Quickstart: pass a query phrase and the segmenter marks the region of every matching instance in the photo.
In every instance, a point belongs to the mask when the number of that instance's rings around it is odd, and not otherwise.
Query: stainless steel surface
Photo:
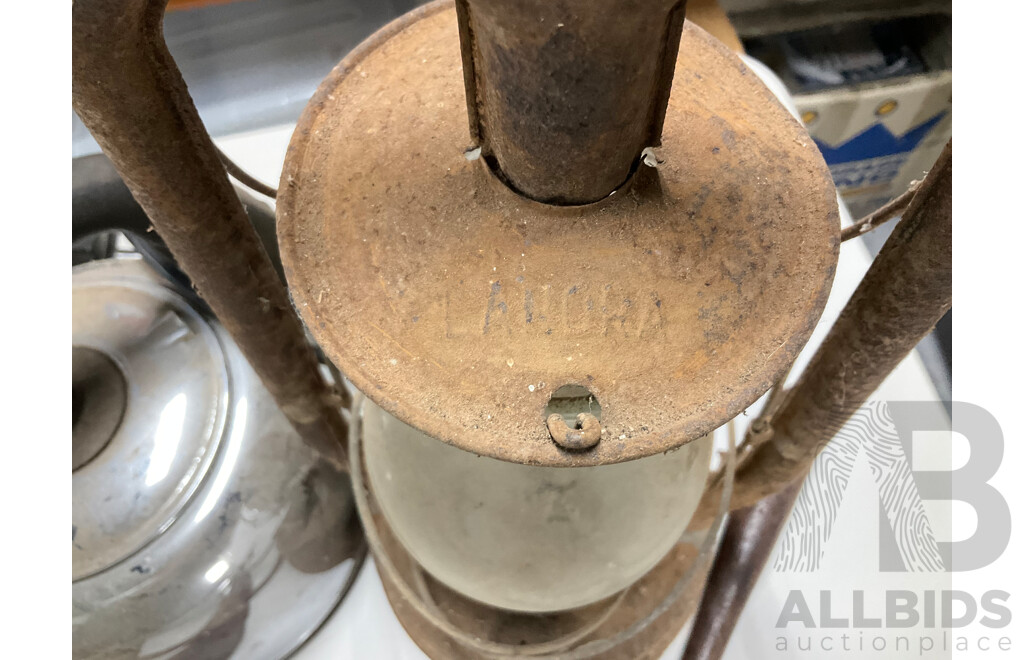
[[[126,382],[129,401],[109,403],[124,409],[123,418],[97,456],[73,473],[73,531],[72,576],[74,581],[103,570],[133,554],[158,535],[167,522],[175,519],[203,480],[229,421],[227,362],[212,328],[179,296],[153,278],[125,278],[126,269],[142,269],[143,265],[129,262],[102,262],[78,269],[73,279],[72,343],[78,355],[100,355],[116,365]],[[94,445],[95,430],[84,437],[79,428],[95,416],[92,407],[84,405],[73,433],[73,447],[85,440]],[[87,382],[79,388],[85,401],[114,395]],[[88,359],[84,372],[95,361]]]
[[[744,38],[754,36],[813,28],[822,26],[907,16],[914,16],[952,11],[950,0],[719,0],[720,5],[727,13],[737,32]]]
[[[411,0],[249,0],[182,11],[171,11],[165,19],[164,34],[169,48],[187,83],[207,129],[214,137],[287,122],[295,122],[321,80],[345,54],[380,26],[422,3]],[[98,145],[78,118],[72,115],[72,155],[77,156],[100,152]]]
[[[105,448],[119,428],[124,415],[127,397],[125,377],[118,365],[103,353],[90,348],[77,346],[72,348],[72,416],[73,424],[72,469],[77,470],[90,461]]]
[[[305,446],[223,330],[202,317],[137,258],[88,263],[73,270],[73,345],[99,353],[117,365],[127,384],[123,419],[107,445],[73,474],[73,561],[72,606],[73,653],[76,658],[167,657],[212,658],[278,658],[297,647],[331,612],[355,565],[362,538],[356,523],[348,478]]]

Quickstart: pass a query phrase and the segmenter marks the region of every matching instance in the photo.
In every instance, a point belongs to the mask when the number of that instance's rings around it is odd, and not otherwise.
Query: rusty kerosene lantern
[[[413,639],[433,658],[516,655],[627,658],[657,656],[697,608],[717,525],[727,507],[747,507],[801,479],[815,453],[949,307],[949,151],[917,193],[903,220],[797,387],[773,403],[753,432],[736,468],[709,476],[710,433],[750,406],[785,375],[816,325],[829,293],[841,240],[834,186],[815,144],[741,60],[684,17],[685,2],[456,0],[431,3],[387,25],[346,57],[324,81],[301,118],[289,148],[278,194],[278,231],[291,299],[322,350],[366,398],[349,457],[361,514],[394,609]],[[306,440],[340,460],[341,420],[317,374],[286,293],[271,273],[159,34],[162,2],[81,0],[75,4],[75,108],[148,212],[158,230]],[[696,649],[716,635],[698,618]],[[778,530],[762,529],[768,546]]]

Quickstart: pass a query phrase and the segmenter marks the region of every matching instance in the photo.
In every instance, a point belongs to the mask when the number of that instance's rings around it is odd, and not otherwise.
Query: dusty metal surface
[[[744,508],[805,476],[819,452],[883,381],[952,306],[952,167],[950,142],[924,180],[905,213],[796,385],[786,394],[778,411],[772,418],[770,437],[744,459],[738,472],[733,508]],[[717,486],[712,484],[694,517],[698,522],[711,520]]]
[[[326,619],[359,566],[352,559],[363,540],[348,476],[306,446],[276,405],[230,337],[171,282],[140,260],[117,258],[82,264],[72,269],[72,346],[105,356],[116,367],[125,385],[124,392],[96,389],[96,381],[82,383],[87,399],[108,396],[125,412],[103,451],[71,475],[71,553],[72,657],[84,660],[140,657],[219,658],[285,657]],[[79,421],[103,410],[85,407]],[[115,378],[100,364],[99,379]],[[78,445],[81,428],[74,428],[72,442]],[[78,359],[75,370],[90,369]],[[210,566],[219,566],[213,580]]]
[[[73,106],[103,148],[185,272],[244,353],[280,407],[306,441],[339,465],[344,462],[344,424],[338,408],[342,400],[321,380],[316,359],[293,308],[226,175],[178,71],[161,37],[164,0],[92,0],[73,3]]]
[[[733,54],[695,25],[685,25],[656,168],[642,166],[628,186],[597,204],[563,208],[525,200],[498,181],[481,159],[468,160],[462,151],[470,144],[457,21],[453,3],[428,5],[387,26],[342,61],[313,97],[293,136],[279,188],[278,229],[290,291],[307,325],[330,358],[371,399],[406,423],[468,451],[527,464],[563,466],[604,464],[659,453],[700,437],[737,414],[763,394],[796,356],[821,314],[831,283],[840,243],[835,191],[823,160],[804,130]],[[544,410],[551,393],[566,383],[586,386],[601,404],[603,437],[590,451],[565,451],[550,439]]]
[[[574,0],[456,0],[471,136],[497,174],[513,188],[531,199],[551,203],[577,205],[598,201],[626,182],[645,148],[659,145],[685,13],[685,0],[596,0],[584,4]]]

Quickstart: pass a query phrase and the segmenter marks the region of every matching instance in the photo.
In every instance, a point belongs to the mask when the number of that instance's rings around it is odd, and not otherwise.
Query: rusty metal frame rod
[[[759,501],[750,507],[736,511],[731,514],[714,560],[683,656],[683,660],[716,660],[722,656],[740,615],[787,519],[803,484],[799,479],[782,490]]]
[[[284,288],[246,215],[163,39],[162,22],[167,0],[77,0],[72,7],[72,97],[75,110],[106,153],[185,272],[242,351],[280,407],[304,440],[338,465],[345,466],[345,425],[339,409],[346,401],[321,378],[318,362]]]
[[[741,489],[746,505],[777,490],[808,472],[815,457],[895,368],[952,306],[952,164],[950,143],[934,165],[906,211],[801,378],[771,420],[773,438],[752,456],[746,469],[753,478]]]
[[[560,205],[577,205],[597,201],[613,192],[630,178],[645,147],[659,146],[685,15],[685,0],[456,0],[470,130],[492,170],[511,188],[533,200]]]
[[[770,422],[770,439],[748,453],[738,471],[732,509],[746,508],[806,475],[818,453],[952,306],[952,149],[950,141],[926,177],[902,217],[796,385],[786,395]],[[708,520],[719,484],[714,483],[707,489],[694,521]]]
[[[683,660],[717,660],[721,655],[816,455],[952,305],[952,167],[950,142],[917,191],[905,213],[795,387],[785,394],[778,411],[770,416],[770,439],[755,447],[738,472],[733,505],[736,512],[731,520],[711,573]],[[713,482],[695,517],[697,527],[709,514],[709,494],[720,490]]]

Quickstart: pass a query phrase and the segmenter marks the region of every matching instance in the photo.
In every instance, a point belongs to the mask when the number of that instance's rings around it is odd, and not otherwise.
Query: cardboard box
[[[855,218],[869,213],[906,190],[912,181],[920,178],[932,165],[951,135],[952,123],[952,75],[948,70],[794,96],[794,100],[809,131],[825,157],[839,190]]]
[[[822,152],[838,188],[855,218],[868,214],[903,192],[931,166],[952,134],[951,22],[949,16],[943,14],[835,24],[807,30],[749,38],[747,51],[773,68],[789,88],[804,122]]]

